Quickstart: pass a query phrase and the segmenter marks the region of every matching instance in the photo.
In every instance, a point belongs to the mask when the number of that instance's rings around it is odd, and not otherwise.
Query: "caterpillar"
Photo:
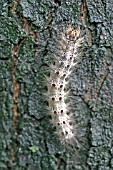
[[[48,91],[47,94],[47,98],[49,106],[49,110],[52,120],[53,125],[56,127],[56,132],[59,137],[64,144],[64,142],[69,143],[74,139],[74,135],[75,127],[73,127],[73,122],[71,113],[69,105],[70,106],[71,104],[69,98],[69,94],[70,92],[66,90],[69,85],[69,81],[67,80],[72,72],[79,59],[77,52],[77,51],[81,44],[82,40],[82,38],[80,38],[80,27],[79,27],[75,30],[69,25],[66,30],[66,33],[62,36],[63,46],[61,53],[61,56],[55,56],[55,64],[52,64],[50,67],[50,76],[51,77],[47,78],[47,87]]]

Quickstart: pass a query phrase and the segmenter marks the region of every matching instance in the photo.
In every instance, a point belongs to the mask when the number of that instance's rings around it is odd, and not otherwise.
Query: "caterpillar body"
[[[58,57],[56,55],[55,64],[50,66],[51,70],[50,72],[50,76],[48,79],[47,83],[48,93],[47,92],[49,107],[50,114],[52,118],[52,122],[53,124],[56,128],[56,132],[60,138],[62,142],[70,143],[71,140],[74,139],[74,133],[75,129],[74,129],[72,121],[72,117],[70,113],[69,105],[72,103],[68,102],[69,94],[66,90],[69,83],[67,80],[69,76],[74,69],[74,67],[77,63],[79,59],[78,57],[77,50],[81,43],[80,32],[80,28],[76,29],[78,30],[72,30],[74,29],[70,26],[68,26],[66,33],[62,36],[64,44],[63,50],[61,55],[62,56]]]

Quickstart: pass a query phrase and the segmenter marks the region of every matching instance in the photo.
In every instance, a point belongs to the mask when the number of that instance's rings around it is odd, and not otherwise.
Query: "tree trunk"
[[[0,5],[1,9],[0,18],[0,33],[1,31],[0,41],[1,45],[0,50],[0,74],[1,78],[0,85],[0,100],[1,105],[0,118],[0,170],[72,170],[113,170],[112,132],[113,128],[113,73],[112,38],[112,0],[57,0],[15,0],[1,0]],[[45,75],[49,76],[49,64],[54,61],[52,50],[57,52],[57,46],[53,45],[56,41],[60,41],[56,35],[63,31],[69,24],[74,26],[79,25],[81,30],[81,37],[85,39],[82,44],[81,60],[77,65],[74,72],[70,77],[73,105],[72,103],[73,118],[77,125],[74,130],[76,131],[75,141],[74,145],[62,144],[55,132],[56,130],[51,122],[51,118],[46,108],[48,104],[44,98],[44,93],[46,93],[46,86]]]

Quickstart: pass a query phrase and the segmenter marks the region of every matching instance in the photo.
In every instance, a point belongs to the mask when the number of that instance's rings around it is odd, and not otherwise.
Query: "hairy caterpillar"
[[[50,114],[52,118],[52,122],[53,124],[56,128],[57,133],[60,138],[62,142],[70,143],[74,137],[74,130],[72,118],[69,107],[70,103],[71,104],[69,100],[68,101],[69,96],[69,92],[65,89],[68,89],[66,88],[69,84],[69,81],[67,80],[69,76],[74,69],[74,67],[77,63],[79,59],[78,56],[77,51],[82,41],[82,38],[80,38],[80,27],[79,27],[75,30],[70,26],[68,26],[68,27],[65,34],[62,36],[63,42],[63,49],[61,52],[61,56],[55,56],[55,64],[50,66],[51,69],[49,78],[47,78],[47,89],[48,87],[47,99],[49,104],[49,108]]]

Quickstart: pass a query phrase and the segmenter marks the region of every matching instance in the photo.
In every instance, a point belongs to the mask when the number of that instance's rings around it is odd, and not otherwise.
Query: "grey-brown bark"
[[[112,29],[112,1],[108,0],[81,0],[63,0],[16,0],[12,2],[9,0],[2,0],[0,3],[1,8],[0,17],[0,33],[1,31],[0,41],[1,45],[0,50],[0,101],[1,105],[0,118],[0,170],[36,170],[54,170],[58,169],[77,170],[87,169],[98,170],[113,170],[113,153],[112,149],[113,125],[113,74]],[[71,79],[71,86],[73,93],[73,111],[77,124],[77,137],[78,145],[74,146],[74,150],[71,146],[62,146],[59,140],[54,134],[55,129],[52,126],[50,117],[46,109],[47,104],[42,95],[46,89],[44,86],[44,75],[47,74],[48,66],[51,61],[51,57],[50,52],[52,51],[51,46],[54,40],[55,32],[60,32],[60,28],[65,27],[68,23],[81,26],[82,34],[85,39],[83,46],[84,48],[82,53],[83,57],[82,61],[79,63]]]

